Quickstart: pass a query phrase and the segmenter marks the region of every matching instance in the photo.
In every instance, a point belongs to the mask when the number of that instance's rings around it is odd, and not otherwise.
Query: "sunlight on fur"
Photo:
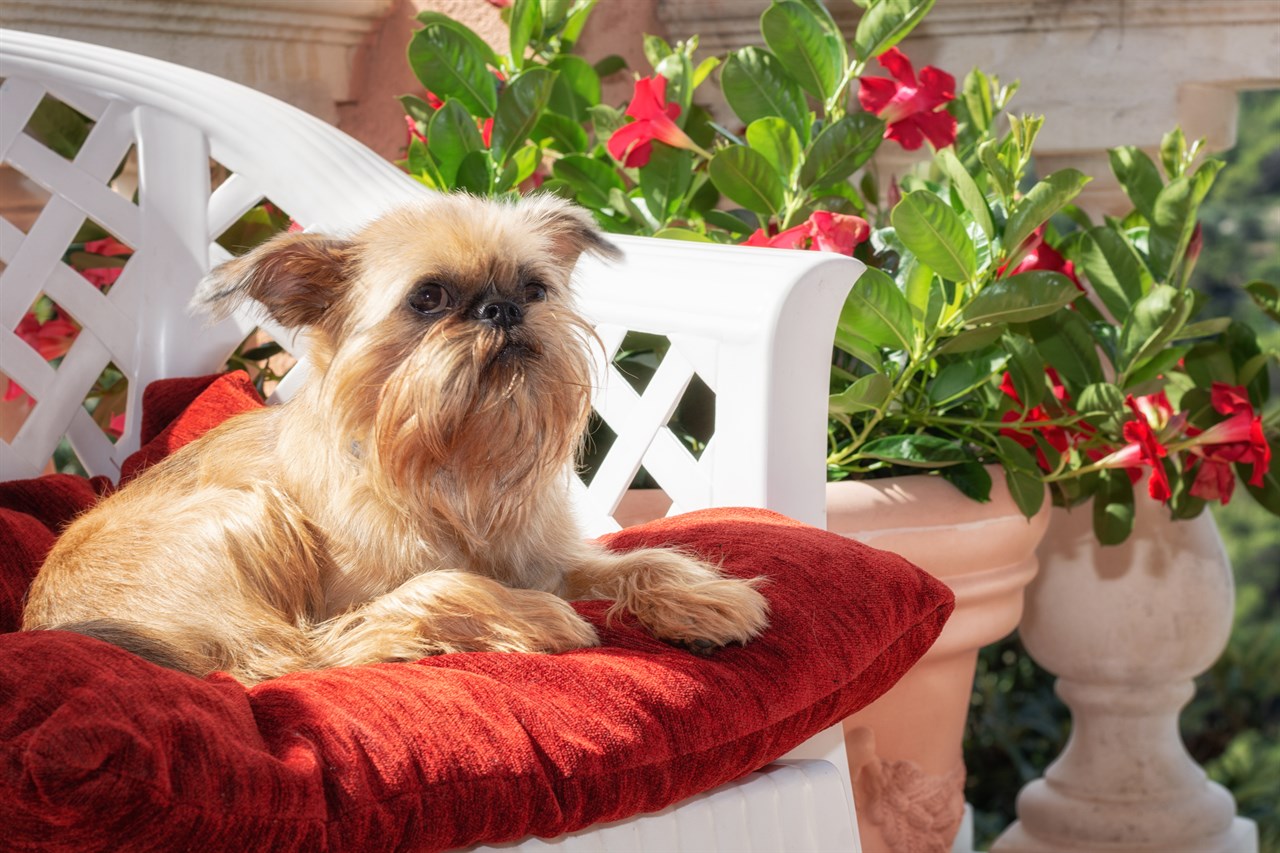
[[[590,412],[589,348],[595,335],[571,304],[570,273],[582,252],[618,256],[584,211],[548,195],[505,204],[461,195],[442,195],[382,217],[351,238],[286,233],[214,270],[201,284],[192,305],[222,318],[250,299],[285,327],[307,329],[313,370],[292,401],[235,417],[162,462],[74,522],[58,541],[31,588],[23,627],[77,631],[104,639],[165,666],[201,675],[221,669],[248,683],[299,670],[416,659],[426,655],[462,651],[558,652],[598,644],[594,628],[566,602],[601,597],[632,613],[658,637],[702,653],[756,636],[767,626],[767,604],[752,582],[723,577],[716,568],[677,551],[651,548],[617,555],[582,539],[571,514],[566,480]]]

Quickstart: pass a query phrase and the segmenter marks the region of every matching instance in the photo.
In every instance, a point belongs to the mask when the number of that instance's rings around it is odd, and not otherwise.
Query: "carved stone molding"
[[[290,102],[328,121],[337,118],[337,105],[350,99],[355,53],[378,22],[391,8],[393,0],[186,0],[6,0],[0,7],[0,26],[91,42],[176,62],[237,81]]]

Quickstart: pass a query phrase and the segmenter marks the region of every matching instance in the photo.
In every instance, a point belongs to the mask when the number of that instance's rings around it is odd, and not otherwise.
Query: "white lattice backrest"
[[[392,165],[320,120],[253,90],[200,72],[112,49],[13,31],[0,31],[0,159],[43,188],[51,197],[27,232],[0,218],[0,370],[37,401],[12,443],[0,442],[0,480],[40,473],[64,434],[87,470],[115,477],[122,459],[138,447],[141,391],[155,378],[215,372],[255,324],[248,315],[211,327],[185,311],[192,289],[208,268],[229,256],[216,239],[246,211],[266,198],[309,230],[345,231],[427,191]],[[607,349],[598,359],[597,413],[613,440],[588,487],[578,488],[579,509],[590,533],[612,529],[619,500],[641,466],[671,500],[670,513],[717,505],[761,505],[821,525],[827,366],[838,309],[862,265],[838,256],[619,237],[627,259],[618,265],[585,260],[578,271],[580,299]],[[86,217],[134,250],[118,280],[105,294],[63,262],[68,245]],[[42,293],[84,327],[56,370],[14,331]],[[94,119],[93,129],[72,160],[64,159],[24,132],[29,117],[47,95]],[[129,379],[123,434],[113,443],[82,406],[86,394],[108,363]],[[691,383],[714,395],[715,429],[696,458],[667,425]],[[637,392],[611,362],[629,329],[659,336],[669,345],[647,386]],[[132,147],[136,148],[138,188],[136,203],[106,185]],[[287,398],[306,362],[287,376],[277,393]],[[210,179],[210,160],[230,175],[214,189]],[[298,345],[276,328],[275,338],[298,354]]]

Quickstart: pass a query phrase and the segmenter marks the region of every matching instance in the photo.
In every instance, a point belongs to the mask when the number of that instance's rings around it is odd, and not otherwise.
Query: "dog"
[[[581,253],[618,257],[585,211],[547,194],[509,203],[444,193],[382,216],[351,237],[285,233],[213,270],[198,286],[193,305],[221,319],[250,299],[279,324],[308,333],[311,373],[290,401],[234,417],[158,464],[74,521],[60,537],[30,588],[23,628],[71,630],[106,640],[164,666],[200,676],[222,670],[249,684],[297,671],[415,659],[434,654],[480,650],[551,653],[598,645],[597,632],[567,601],[612,598],[611,615],[626,609],[658,638],[702,654],[754,638],[768,625],[768,605],[755,580],[735,579],[681,551],[656,547],[617,554],[584,539],[571,516],[568,484],[590,411],[589,349],[595,332],[573,307],[569,276]]]

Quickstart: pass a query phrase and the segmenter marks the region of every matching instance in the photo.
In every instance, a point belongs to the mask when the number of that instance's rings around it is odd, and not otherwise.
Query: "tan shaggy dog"
[[[313,234],[285,234],[211,272],[193,302],[221,317],[249,298],[283,325],[308,329],[312,373],[291,401],[235,417],[159,464],[76,520],[61,536],[31,588],[23,627],[72,630],[102,638],[165,665],[199,675],[220,669],[250,683],[297,670],[414,659],[436,653],[475,650],[554,652],[595,645],[598,637],[565,599],[611,598],[664,640],[701,651],[752,638],[767,626],[767,603],[750,582],[726,578],[713,567],[672,550],[649,549],[616,555],[583,539],[571,516],[567,480],[589,414],[589,345],[594,333],[571,305],[570,272],[582,251],[616,255],[583,211],[547,195],[509,204],[444,194],[382,217],[348,240]]]

